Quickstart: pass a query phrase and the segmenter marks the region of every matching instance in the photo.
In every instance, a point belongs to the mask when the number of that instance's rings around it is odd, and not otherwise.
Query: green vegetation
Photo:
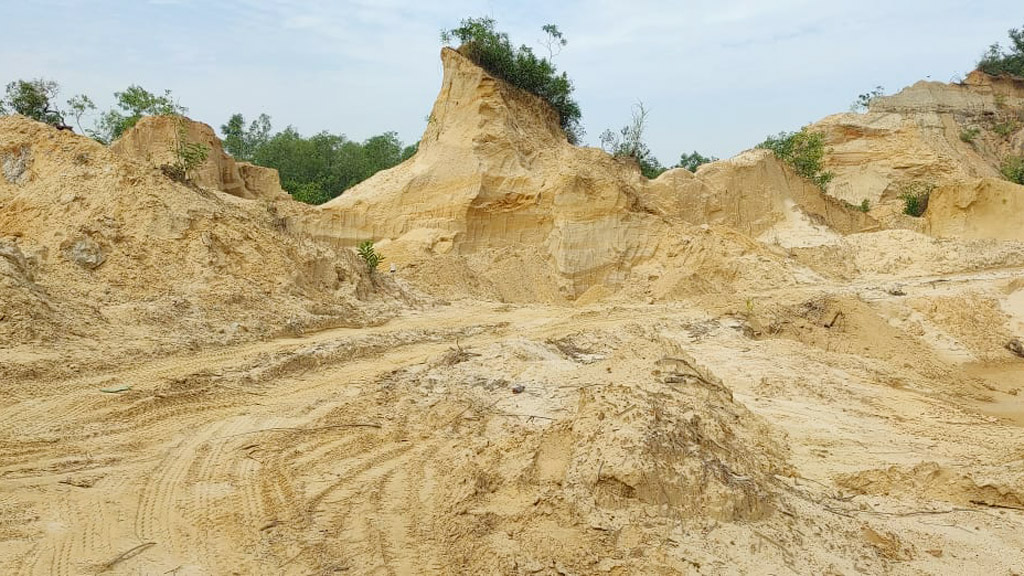
[[[696,172],[698,168],[702,165],[713,162],[718,160],[718,158],[713,156],[709,157],[704,156],[698,152],[696,150],[690,154],[682,154],[679,162],[675,167],[683,168],[691,172]]]
[[[1024,185],[1024,156],[1015,155],[1004,158],[1001,164],[1001,173],[1010,181],[1019,184]]]
[[[460,44],[458,51],[494,76],[538,96],[547,102],[558,114],[561,127],[570,143],[579,144],[584,132],[580,122],[582,115],[579,105],[573,97],[574,88],[566,73],[559,74],[551,59],[537,57],[528,46],[522,45],[517,48],[512,45],[506,33],[496,31],[493,18],[465,18],[457,28],[442,31],[441,37],[443,44],[450,45],[457,40]],[[548,24],[542,28],[547,35],[549,54],[553,57],[553,46],[563,47],[568,43],[556,26]]]
[[[366,264],[369,272],[372,274],[375,272],[379,265],[385,258],[374,250],[374,243],[370,240],[366,240],[358,245],[358,255]]]
[[[961,131],[959,136],[960,140],[966,143],[973,143],[974,141],[981,132],[980,128],[975,127],[971,127]]]
[[[6,113],[8,108],[14,113],[23,115],[38,121],[53,125],[64,125],[63,115],[56,105],[55,100],[60,90],[57,83],[41,79],[34,79],[29,81],[19,80],[7,84],[4,98],[0,102],[0,112]]]
[[[1020,127],[1019,122],[1014,118],[1010,118],[994,125],[993,131],[1000,136],[1005,138],[1010,136],[1016,132]]]
[[[823,170],[823,161],[825,153],[824,134],[809,131],[805,128],[797,132],[787,133],[783,132],[775,136],[770,136],[763,142],[757,145],[758,148],[771,150],[777,157],[791,166],[801,176],[816,184],[820,189],[824,190],[835,175],[831,172]]]
[[[978,69],[988,74],[999,75],[1006,74],[1024,78],[1024,29],[1010,29],[1008,33],[1011,43],[1006,51],[997,43],[990,46],[988,50],[982,57],[977,65]]]
[[[118,138],[137,123],[143,116],[178,116],[187,114],[187,109],[176,102],[173,98],[170,90],[165,90],[162,96],[155,95],[136,85],[132,85],[122,92],[115,92],[116,106],[101,114],[97,124],[97,130],[91,135],[101,142],[110,143]]]
[[[859,206],[860,211],[864,213],[868,213],[871,209],[870,205],[870,201],[867,199],[863,199],[860,205]]]
[[[245,118],[240,114],[235,114],[221,128],[225,150],[237,159],[277,169],[280,176],[282,187],[297,200],[312,204],[320,204],[328,201],[379,171],[392,167],[411,157],[417,151],[417,145],[405,146],[394,131],[369,138],[361,143],[350,140],[344,135],[335,135],[325,131],[306,138],[290,125],[276,134],[271,134],[271,118],[263,113],[245,129]]]
[[[177,115],[176,121],[177,125],[175,142],[171,150],[176,160],[165,171],[170,177],[183,182],[191,182],[196,168],[203,164],[209,156],[210,148],[202,143],[190,141],[188,133],[188,124],[185,118]]]
[[[858,96],[856,101],[851,105],[850,110],[854,112],[864,112],[868,110],[871,102],[877,98],[884,95],[884,88],[881,86],[877,86],[869,92],[861,94]]]
[[[632,158],[638,165],[642,174],[647,178],[651,179],[655,178],[666,170],[652,153],[644,140],[644,133],[646,129],[648,112],[642,102],[638,102],[633,108],[631,122],[616,133],[609,129],[604,131],[600,136],[601,146],[607,152],[618,158]]]
[[[903,201],[904,205],[903,213],[913,217],[921,217],[925,212],[928,206],[930,195],[936,186],[928,182],[916,181],[900,185],[898,197]]]

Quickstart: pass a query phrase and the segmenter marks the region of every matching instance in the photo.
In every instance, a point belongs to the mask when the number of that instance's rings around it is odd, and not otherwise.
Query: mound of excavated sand
[[[0,160],[6,168],[0,186],[0,333],[6,346],[38,340],[51,341],[73,338],[112,339],[134,346],[177,347],[182,345],[252,338],[281,331],[334,323],[360,323],[366,321],[361,300],[388,292],[372,288],[364,267],[350,250],[334,250],[285,233],[284,219],[291,211],[303,209],[292,202],[269,204],[173,182],[152,166],[124,158],[92,140],[17,116],[0,118]]]
[[[421,271],[414,276],[428,284],[424,289],[443,293],[445,277],[454,280],[448,289],[458,295],[469,284],[474,295],[498,295],[501,299],[550,301],[576,298],[596,285],[615,290],[638,279],[631,271],[643,262],[666,262],[676,253],[679,235],[692,234],[696,225],[723,225],[752,236],[771,231],[776,244],[805,245],[876,226],[872,219],[822,194],[765,151],[756,151],[693,175],[684,170],[672,170],[653,182],[643,178],[634,162],[612,157],[599,149],[574,147],[566,141],[553,110],[540,99],[494,78],[454,49],[442,51],[444,81],[416,155],[405,163],[376,175],[323,206],[320,213],[294,223],[297,230],[347,246],[372,238],[397,257],[392,262]],[[539,289],[501,288],[502,283],[524,275],[521,263],[529,261],[529,280],[512,285],[529,284]],[[454,278],[447,269],[451,266],[463,268]]]
[[[188,142],[203,144],[209,149],[208,157],[195,171],[194,179],[197,184],[244,198],[255,198],[267,200],[288,199],[287,193],[281,188],[277,170],[236,161],[224,151],[221,141],[209,125],[184,118],[168,116],[150,116],[143,118],[111,146],[111,150],[119,154],[157,166],[174,164],[175,160],[175,151],[179,137],[179,122],[184,122],[184,132]]]

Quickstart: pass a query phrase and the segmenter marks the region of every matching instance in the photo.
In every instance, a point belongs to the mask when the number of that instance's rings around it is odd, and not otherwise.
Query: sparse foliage
[[[825,150],[824,134],[817,132],[811,132],[805,128],[798,132],[787,133],[783,132],[775,136],[770,136],[756,147],[771,150],[777,157],[792,166],[798,174],[814,183],[824,191],[834,176],[832,172],[824,170],[823,165]]]
[[[1015,156],[1011,155],[1003,159],[1000,169],[1002,174],[1010,181],[1019,184],[1024,185],[1024,156]]]
[[[549,55],[549,59],[552,59],[561,52],[562,48],[567,45],[567,40],[557,26],[553,24],[547,24],[541,27],[546,36],[542,42],[548,51]]]
[[[898,197],[904,202],[904,214],[914,217],[921,217],[926,211],[931,193],[934,189],[935,185],[928,182],[915,181],[903,184],[899,188],[899,192]]]
[[[999,43],[992,44],[978,62],[977,68],[986,73],[994,75],[1007,74],[1024,78],[1024,29],[1010,29],[1008,33],[1010,40],[1010,46],[1005,51]]]
[[[442,30],[441,41],[448,46],[457,40],[460,44],[458,50],[489,73],[519,88],[535,94],[551,105],[559,117],[560,125],[570,143],[577,144],[584,135],[580,120],[582,115],[579,105],[572,96],[574,88],[572,83],[564,72],[560,74],[549,58],[538,58],[530,47],[523,45],[517,48],[512,45],[506,33],[496,31],[494,19],[489,18],[471,18],[462,20],[460,26],[451,30]],[[566,41],[555,25],[546,25],[544,31],[560,46],[564,46]]]
[[[959,136],[960,140],[966,143],[973,143],[982,130],[976,127],[970,127],[972,128],[967,128],[961,131]]]
[[[368,270],[371,274],[375,272],[379,265],[385,258],[375,251],[374,244],[371,240],[366,240],[358,245],[358,256],[364,261],[367,266]]]
[[[860,205],[859,206],[860,211],[864,213],[868,213],[871,209],[870,205],[870,201],[867,199],[863,199]]]
[[[74,118],[80,132],[84,134],[92,134],[93,130],[88,130],[83,127],[81,121],[84,116],[96,110],[97,108],[93,101],[87,96],[83,94],[72,96],[67,102],[71,114]]]
[[[136,85],[132,85],[122,92],[115,92],[116,106],[101,115],[98,124],[97,139],[106,142],[111,142],[117,139],[138,122],[143,116],[152,116],[163,115],[170,116],[187,114],[187,109],[176,102],[173,98],[170,90],[165,90],[162,96],[155,95]]]
[[[172,150],[175,160],[168,170],[168,174],[181,182],[190,182],[194,179],[195,170],[207,160],[210,150],[206,144],[191,141],[188,132],[188,120],[179,115],[176,119],[176,137]]]
[[[703,155],[696,151],[695,151],[690,154],[682,154],[679,162],[675,167],[683,168],[691,172],[696,172],[701,165],[707,164],[718,160],[718,158],[713,156],[709,157]]]
[[[872,90],[866,93],[860,94],[850,108],[854,112],[867,112],[872,101],[879,97],[884,95],[884,88],[879,85]]]
[[[644,139],[649,111],[645,107],[642,101],[634,105],[630,123],[620,129],[618,133],[606,129],[600,136],[601,146],[607,152],[617,157],[624,158],[631,158],[636,161],[643,175],[648,178],[655,178],[666,170],[650,150]]]

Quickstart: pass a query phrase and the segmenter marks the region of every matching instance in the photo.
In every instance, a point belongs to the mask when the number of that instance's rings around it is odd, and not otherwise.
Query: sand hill
[[[417,155],[317,208],[282,198],[274,171],[245,166],[224,155],[209,126],[189,122],[188,133],[213,151],[194,184],[175,183],[160,170],[177,129],[170,119],[145,119],[112,148],[20,117],[0,117],[0,574],[518,574],[1019,574],[1024,562],[1024,275],[1020,187],[998,179],[992,163],[1019,138],[960,141],[958,130],[1019,105],[1016,84],[975,75],[967,85],[918,84],[862,114],[823,119],[838,177],[827,195],[761,149],[648,182],[629,161],[567,143],[551,110],[446,48],[442,86]],[[895,215],[895,189],[935,176],[930,208],[921,220]],[[372,274],[351,248],[371,238],[388,260]],[[847,205],[864,197],[877,202],[870,216]]]

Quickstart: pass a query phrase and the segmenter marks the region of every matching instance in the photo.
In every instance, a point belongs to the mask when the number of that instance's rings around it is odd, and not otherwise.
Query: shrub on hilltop
[[[1007,74],[1024,78],[1024,29],[1009,29],[1008,34],[1012,43],[1006,52],[999,43],[992,44],[982,57],[976,67],[983,72],[993,75]]]
[[[517,48],[512,45],[507,34],[495,30],[495,21],[490,18],[471,18],[462,20],[460,27],[442,31],[442,42],[448,45],[457,40],[460,44],[457,50],[492,75],[542,98],[558,113],[561,127],[570,143],[578,144],[584,134],[580,122],[582,115],[580,107],[572,95],[574,88],[566,73],[559,74],[551,59],[536,56],[530,47],[522,45]],[[549,52],[552,45],[564,46],[567,42],[555,25],[545,25],[542,30],[549,36]]]

